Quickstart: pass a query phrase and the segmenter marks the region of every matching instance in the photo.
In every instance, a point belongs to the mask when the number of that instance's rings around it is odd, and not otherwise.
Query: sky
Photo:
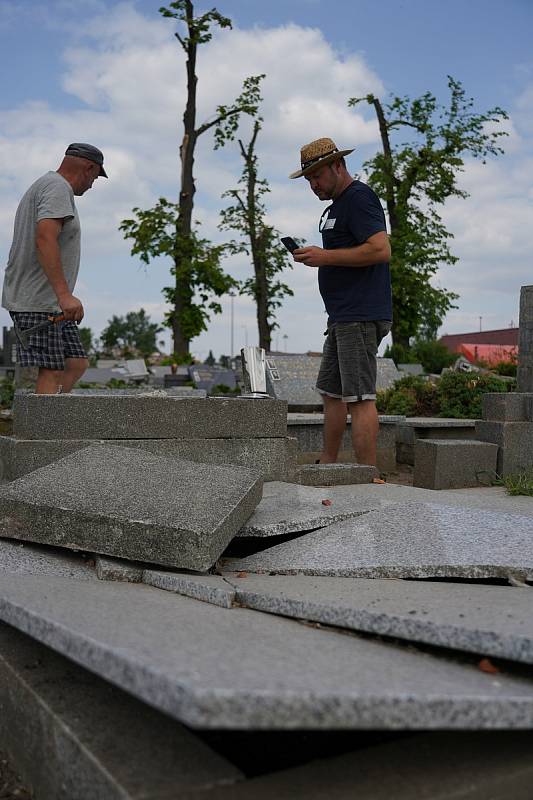
[[[459,262],[440,269],[434,283],[459,294],[458,308],[449,312],[439,333],[454,333],[517,326],[520,286],[532,283],[533,221],[533,0],[338,0],[335,4],[321,0],[220,0],[216,8],[233,22],[232,30],[216,30],[212,41],[198,49],[198,124],[211,118],[218,103],[228,104],[238,95],[245,76],[265,73],[261,114],[264,120],[257,147],[260,175],[269,181],[268,219],[281,232],[320,245],[317,223],[323,208],[304,180],[287,180],[298,167],[300,146],[316,138],[329,135],[341,149],[356,148],[347,161],[351,172],[365,178],[363,163],[379,150],[379,133],[370,106],[348,107],[348,98],[373,93],[385,101],[393,95],[418,96],[429,90],[443,103],[447,102],[447,74],[461,81],[479,113],[497,105],[509,112],[503,155],[483,163],[467,158],[459,183],[470,197],[448,201],[441,214],[453,237],[451,248]],[[170,283],[169,263],[162,258],[144,267],[118,228],[134,207],[149,209],[163,196],[175,202],[179,192],[179,148],[186,88],[184,54],[174,35],[176,23],[159,15],[159,2],[92,0],[0,0],[0,280],[8,257],[17,202],[32,182],[49,169],[56,169],[69,142],[89,142],[103,149],[109,180],[101,179],[77,203],[82,225],[82,263],[76,291],[86,307],[84,323],[98,336],[111,317],[144,308],[154,322],[162,322],[166,309],[161,289]],[[290,352],[321,351],[326,317],[318,291],[316,270],[297,264],[283,276],[294,292],[277,313],[279,328],[273,335],[273,348]],[[214,152],[210,132],[199,138],[195,163],[196,192],[194,216],[204,237],[221,242],[228,236],[217,229],[224,191],[236,187],[242,167],[236,142]],[[249,297],[222,298],[223,313],[211,319],[209,330],[191,342],[196,358],[230,353],[233,324],[234,351],[258,341],[255,308]],[[227,258],[223,267],[238,280],[248,276],[252,268],[244,255]],[[238,134],[247,142],[251,123],[245,118]],[[171,334],[166,329],[159,337],[169,351]],[[0,326],[11,322],[6,310],[0,308]]]

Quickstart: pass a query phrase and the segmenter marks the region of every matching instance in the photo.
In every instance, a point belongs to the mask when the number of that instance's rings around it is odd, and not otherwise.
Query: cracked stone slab
[[[371,641],[349,633],[326,630],[243,608],[229,610],[140,584],[78,581],[65,579],[5,574],[0,584],[0,618],[133,695],[190,726],[219,729],[386,729],[390,730],[459,729],[524,729],[533,727],[533,683],[529,678],[481,672],[476,666],[391,644]]]
[[[8,539],[0,539],[0,573],[6,572],[14,574],[45,575],[52,575],[81,580],[96,580],[95,568],[81,556],[55,549]]]
[[[235,590],[223,577],[212,575],[200,576],[146,569],[143,573],[142,579],[143,583],[156,588],[172,592],[226,608],[232,608],[235,598]]]
[[[361,497],[353,493],[351,486],[328,487],[327,489],[280,482],[264,483],[263,498],[244,527],[238,532],[238,537],[267,537],[311,530],[327,526],[335,522],[355,517],[380,507],[383,501],[378,497]],[[323,505],[322,500],[329,500],[332,505]]]
[[[224,577],[234,588],[239,605],[265,612],[352,629],[533,664],[533,588],[520,589],[508,587],[394,580],[304,576],[270,576],[226,573]]]
[[[164,458],[139,450],[108,445],[94,445],[0,487],[0,535],[67,548],[88,550],[103,555],[202,571],[213,565],[261,500],[262,481],[258,473],[241,467],[223,467]]]
[[[59,800],[98,798],[108,800],[173,800],[184,791],[196,792],[241,780],[243,776],[236,768],[205,745],[198,737],[175,721],[159,713],[7,625],[0,624],[0,747],[12,754],[17,766],[38,797]]]
[[[242,559],[225,559],[225,570],[239,571],[377,578],[429,578],[433,577],[484,578],[507,578],[510,574],[519,579],[533,579],[533,528],[530,517],[513,514],[462,508],[430,503],[405,503],[388,506],[355,519],[342,521]]]

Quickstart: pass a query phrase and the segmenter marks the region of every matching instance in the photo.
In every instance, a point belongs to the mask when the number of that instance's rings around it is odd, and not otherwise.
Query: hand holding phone
[[[299,248],[299,246],[296,242],[292,237],[283,237],[282,236],[281,241],[287,249],[292,254],[295,250]]]

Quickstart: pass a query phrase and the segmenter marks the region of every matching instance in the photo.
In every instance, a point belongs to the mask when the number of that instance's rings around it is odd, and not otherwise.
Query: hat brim
[[[319,168],[340,159],[340,158],[353,152],[354,148],[345,150],[337,151],[317,161],[310,165],[305,169],[301,169],[289,175],[289,179],[293,179],[305,176],[313,172]]]
[[[100,169],[99,176],[101,176],[107,178],[108,178],[108,176],[104,169],[103,165],[100,165]]]

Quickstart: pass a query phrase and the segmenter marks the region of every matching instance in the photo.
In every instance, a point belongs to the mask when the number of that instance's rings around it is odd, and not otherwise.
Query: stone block
[[[533,536],[530,516],[429,503],[406,502],[390,505],[356,518],[342,521],[242,559],[225,559],[225,570],[281,574],[297,574],[373,578],[464,578],[477,579],[518,577],[522,580],[533,578]]]
[[[96,575],[99,580],[120,581],[132,582],[136,583],[142,581],[143,571],[143,566],[135,564],[131,562],[97,556],[96,559]]]
[[[417,487],[436,490],[451,489],[490,485],[496,477],[498,449],[496,444],[472,440],[444,440],[418,439],[415,446],[415,459],[413,485]]]
[[[296,441],[288,437],[273,438],[173,439],[131,439],[107,440],[107,444],[118,444],[122,447],[138,448],[162,457],[183,459],[197,462],[224,465],[232,464],[256,470],[267,480],[285,480],[292,477],[296,463]],[[0,435],[0,480],[10,481],[98,442],[104,444],[106,440],[83,440],[57,439],[53,440],[23,439]]]
[[[397,459],[399,463],[415,464],[415,444],[418,439],[475,439],[475,420],[467,419],[413,417],[404,419],[396,428],[397,444]]]
[[[476,436],[479,440],[493,443],[498,445],[497,471],[499,475],[505,476],[529,469],[533,466],[533,422],[501,422],[480,420],[476,422]]]
[[[511,587],[439,582],[328,577],[256,575],[248,573],[223,573],[227,584],[234,586],[235,600],[239,605],[260,611],[352,630],[392,637],[529,664],[533,664],[533,620],[530,591]]]
[[[270,399],[220,398],[187,398],[153,395],[133,395],[117,396],[91,395],[87,396],[70,394],[56,395],[18,394],[15,399],[13,432],[16,437],[24,439],[133,439],[262,438],[285,437],[287,431],[286,412],[286,402]]]
[[[518,422],[533,421],[529,404],[533,402],[533,394],[514,392],[502,393],[487,393],[482,396],[483,419],[489,421],[512,422]]]
[[[301,465],[297,467],[295,476],[297,481],[302,484],[308,486],[329,486],[353,484],[368,483],[379,474],[374,466],[350,463],[335,463],[333,464],[309,464]]]
[[[261,499],[262,483],[256,472],[238,467],[223,467],[157,457],[143,451],[107,445],[94,445],[0,487],[0,535],[72,549],[79,549],[136,561],[143,561],[203,571],[213,565],[231,540],[247,520]]]
[[[146,569],[143,574],[142,580],[146,585],[192,598],[226,608],[230,608],[234,605],[235,592],[231,585],[222,577],[215,575],[197,575]]]
[[[37,797],[52,800],[171,800],[187,790],[193,792],[235,782],[244,777],[237,769],[180,724],[159,713],[7,625],[0,624],[0,748],[9,754]]]
[[[430,728],[467,729],[521,729],[533,727],[533,686],[529,677],[504,673],[486,674],[473,665],[392,644],[303,625],[298,622],[237,607],[230,610],[140,584],[86,581],[80,583],[57,578],[5,574],[0,583],[0,618],[149,704],[194,728],[257,730],[312,729],[417,730]]]

